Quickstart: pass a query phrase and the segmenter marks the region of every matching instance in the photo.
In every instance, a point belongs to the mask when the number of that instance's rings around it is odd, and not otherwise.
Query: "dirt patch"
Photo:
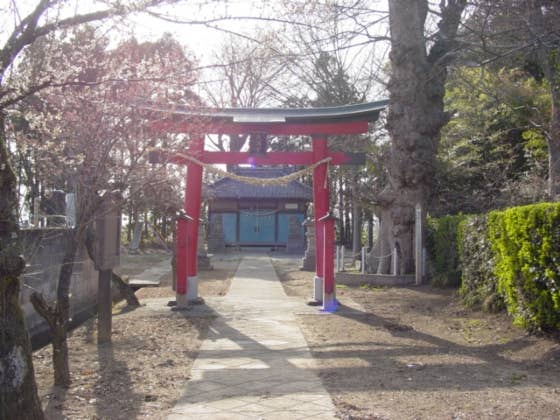
[[[51,345],[34,352],[34,366],[41,400],[48,419],[128,419],[141,418],[164,419],[181,394],[201,343],[207,332],[212,317],[190,317],[188,312],[172,311],[165,306],[168,297],[173,299],[175,295],[171,288],[171,275],[162,276],[162,287],[141,290],[137,293],[142,303],[155,302],[154,298],[160,298],[157,305],[146,305],[132,311],[126,311],[122,302],[114,307],[112,344],[97,346],[95,321],[91,320],[72,332],[68,341],[69,347],[72,384],[68,391],[53,387],[52,358]],[[240,260],[235,258],[216,258],[213,262],[215,270],[200,273],[200,296],[224,295],[227,291]],[[138,255],[137,266],[121,268],[123,273],[139,274],[138,265],[147,268],[154,263],[169,257],[161,252],[158,260],[154,255],[147,261]],[[131,258],[128,263],[134,265],[135,261]]]
[[[212,259],[213,270],[201,271],[198,273],[199,285],[199,295],[203,297],[206,296],[224,296],[230,288],[231,281],[241,260],[240,256],[232,255],[234,256],[217,256]],[[169,297],[171,299],[175,298],[175,293],[172,289],[172,273],[169,271],[158,279],[160,282],[160,287],[150,288],[143,288],[136,292],[136,296],[141,299]]]
[[[171,258],[171,253],[162,250],[154,249],[150,249],[144,250],[136,254],[128,254],[127,252],[123,252],[120,257],[120,266],[115,269],[115,272],[121,276],[126,277],[131,277],[140,274],[145,270],[160,262]]]
[[[332,397],[341,418],[352,419],[459,419],[560,418],[560,344],[549,338],[528,335],[511,325],[511,319],[504,314],[492,315],[465,309],[452,291],[423,286],[406,288],[337,287],[337,296],[343,306],[326,320],[324,315],[300,315],[298,319],[315,359],[318,373]],[[288,295],[310,297],[313,273],[298,271],[299,260],[283,258],[274,260],[274,264]]]

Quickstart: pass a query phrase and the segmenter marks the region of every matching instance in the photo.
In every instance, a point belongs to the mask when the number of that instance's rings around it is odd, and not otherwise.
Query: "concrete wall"
[[[35,290],[41,292],[50,304],[56,300],[56,287],[65,249],[70,233],[66,228],[46,228],[44,229],[26,229],[22,231],[24,247],[24,254],[27,265],[24,276],[24,282],[20,299],[26,318],[27,326],[32,339],[44,335],[48,330],[48,326],[41,316],[36,312],[29,300],[31,293]],[[98,282],[98,275],[85,249],[81,249],[78,253],[74,266],[71,283],[71,317],[74,324],[90,316],[95,313]]]

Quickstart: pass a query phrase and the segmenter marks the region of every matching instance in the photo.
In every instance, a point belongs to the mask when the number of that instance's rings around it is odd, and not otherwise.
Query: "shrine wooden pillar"
[[[315,232],[316,260],[316,270],[314,284],[313,299],[318,302],[323,302],[324,261],[324,232],[323,223],[319,220],[329,213],[329,195],[327,173],[327,162],[316,167],[313,171],[313,189]],[[328,156],[327,136],[312,136],[313,163],[318,162]]]
[[[184,306],[198,298],[197,256],[199,223],[201,202],[202,180],[203,167],[192,162],[188,164],[186,178],[186,186],[184,204],[184,209],[185,215],[178,220],[177,235],[177,258],[176,262],[177,272],[177,293],[176,300],[178,306]],[[191,137],[189,151],[189,155],[194,157],[199,160],[202,160],[204,151],[204,136]]]

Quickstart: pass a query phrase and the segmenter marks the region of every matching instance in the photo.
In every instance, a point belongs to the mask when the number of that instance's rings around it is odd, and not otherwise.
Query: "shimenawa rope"
[[[244,176],[222,170],[211,165],[212,164],[207,164],[194,157],[180,153],[176,153],[176,155],[191,162],[200,166],[209,171],[222,176],[228,178],[253,185],[285,185],[300,178],[301,177],[312,172],[317,167],[322,164],[330,162],[333,158],[327,157],[301,170],[276,178],[259,178]]]

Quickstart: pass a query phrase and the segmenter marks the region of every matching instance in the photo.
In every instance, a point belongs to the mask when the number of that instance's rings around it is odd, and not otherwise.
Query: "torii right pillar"
[[[322,312],[332,312],[336,311],[338,304],[336,297],[336,291],[334,273],[334,259],[335,237],[335,231],[334,227],[336,218],[329,213],[320,219],[323,225],[323,278],[323,301]]]
[[[336,307],[336,303],[334,281],[334,265],[332,260],[334,251],[334,224],[328,221],[329,219],[324,217],[329,215],[329,189],[327,175],[327,163],[323,163],[315,168],[313,172],[313,188],[314,208],[316,251],[316,272],[314,281],[313,296],[313,300],[317,302],[322,302],[323,310],[328,311],[333,311]],[[323,136],[313,136],[312,141],[313,159],[315,163],[327,157],[328,157],[327,137]],[[329,233],[332,229],[332,240],[326,241],[325,232]],[[327,246],[332,248],[326,252],[325,252]],[[330,226],[325,230],[326,223]],[[330,257],[330,263],[327,261]],[[329,230],[331,225],[333,228]]]

